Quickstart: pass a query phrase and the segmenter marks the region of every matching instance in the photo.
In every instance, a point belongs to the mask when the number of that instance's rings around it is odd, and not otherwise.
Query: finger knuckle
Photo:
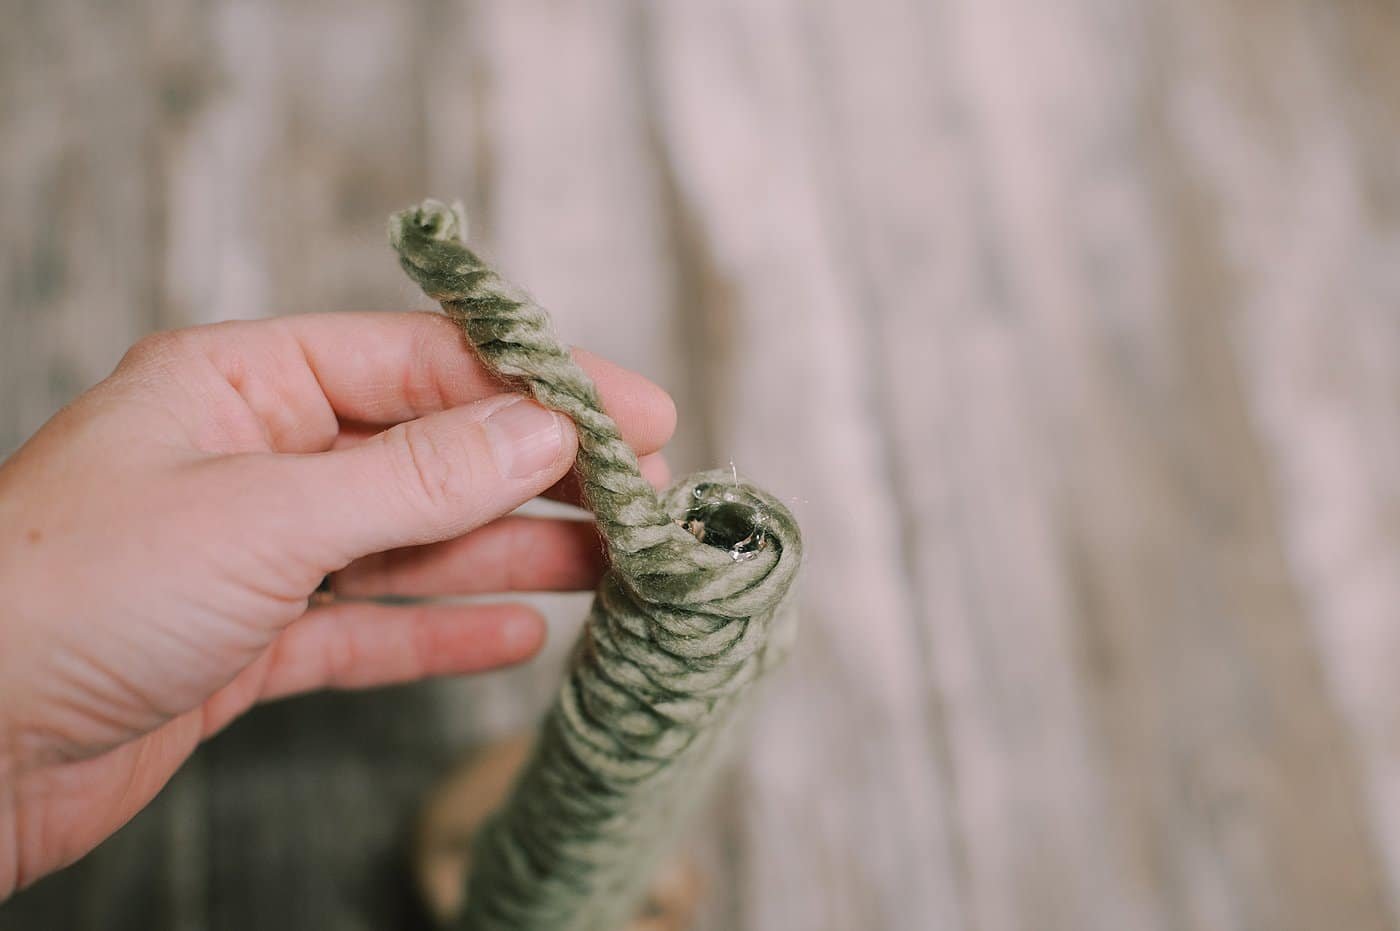
[[[164,330],[148,334],[135,342],[122,359],[122,365],[129,367],[135,365],[160,364],[181,357],[188,350],[188,331],[176,330]]]
[[[328,686],[334,688],[351,687],[356,684],[356,674],[363,664],[364,658],[355,637],[349,632],[344,632],[340,635],[329,638],[326,643],[323,661],[323,678]]]
[[[454,454],[437,433],[416,422],[408,422],[392,428],[387,435],[396,451],[399,474],[410,498],[431,515],[446,520],[466,498],[471,484],[471,465],[468,457]]]

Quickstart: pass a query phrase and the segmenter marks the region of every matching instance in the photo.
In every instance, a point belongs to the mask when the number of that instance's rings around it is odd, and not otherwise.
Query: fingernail
[[[498,468],[503,476],[514,478],[528,477],[554,464],[560,455],[563,436],[559,416],[527,400],[521,399],[491,413],[483,424]]]

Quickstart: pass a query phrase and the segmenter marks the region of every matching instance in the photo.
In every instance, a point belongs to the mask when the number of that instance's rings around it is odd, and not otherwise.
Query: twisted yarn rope
[[[465,909],[458,926],[471,929],[548,929],[552,931],[615,931],[628,920],[683,817],[697,802],[743,700],[755,682],[783,656],[794,629],[787,597],[802,555],[798,526],[780,501],[723,470],[688,476],[659,496],[642,476],[635,455],[601,406],[595,387],[550,329],[548,314],[466,248],[462,208],[429,201],[390,218],[390,238],[404,269],[462,330],[488,368],[527,389],[541,404],[572,417],[580,439],[576,471],[610,555],[610,569],[599,587],[563,686],[542,727],[536,748],[506,804],[477,837]]]

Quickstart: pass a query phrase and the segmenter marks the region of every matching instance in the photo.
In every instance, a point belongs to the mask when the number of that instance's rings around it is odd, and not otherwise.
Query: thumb
[[[503,394],[398,425],[358,445],[319,454],[276,457],[285,490],[296,498],[285,511],[299,529],[292,532],[304,558],[322,558],[329,570],[372,552],[454,538],[497,518],[546,490],[567,473],[577,451],[577,438],[571,420],[518,395]]]

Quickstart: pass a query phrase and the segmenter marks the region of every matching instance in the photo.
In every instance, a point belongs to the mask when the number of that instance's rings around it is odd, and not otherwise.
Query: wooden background
[[[704,930],[1372,929],[1400,927],[1400,12],[1383,0],[819,0],[370,2],[3,0],[0,22],[0,452],[12,450],[62,403],[106,373],[128,343],[153,328],[285,312],[423,306],[384,244],[385,215],[428,194],[467,198],[478,244],[553,309],[564,335],[651,375],[674,392],[682,412],[678,467],[728,463],[791,497],[811,540],[797,657],[771,689],[743,758],[693,840],[711,878]],[[417,926],[402,882],[402,830],[422,791],[464,747],[529,724],[549,696],[581,602],[552,603],[553,651],[534,667],[473,681],[298,700],[261,709],[206,746],[154,805],[91,857],[0,908],[0,929],[385,929]]]

